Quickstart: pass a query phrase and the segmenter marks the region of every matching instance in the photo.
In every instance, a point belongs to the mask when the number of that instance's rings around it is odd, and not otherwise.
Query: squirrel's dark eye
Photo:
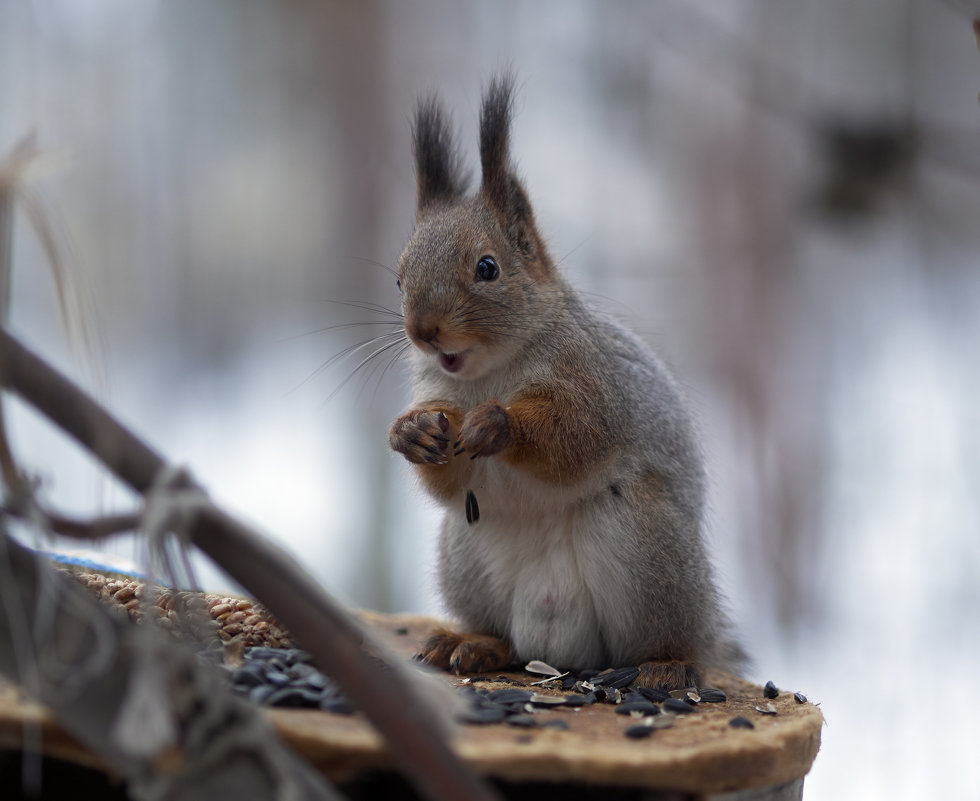
[[[492,281],[498,279],[500,272],[499,267],[493,257],[489,256],[484,256],[479,261],[476,268],[476,276],[477,280],[486,281]]]

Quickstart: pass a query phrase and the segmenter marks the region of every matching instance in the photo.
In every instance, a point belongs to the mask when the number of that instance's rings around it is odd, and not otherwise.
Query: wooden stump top
[[[510,781],[580,781],[595,785],[633,786],[707,794],[780,785],[802,778],[809,770],[819,749],[823,717],[816,704],[796,702],[792,691],[781,691],[776,700],[763,698],[763,688],[730,675],[717,673],[708,675],[707,683],[726,692],[728,702],[699,704],[695,712],[678,718],[675,725],[638,741],[625,737],[624,730],[638,721],[617,713],[610,703],[534,712],[539,720],[562,719],[569,729],[521,728],[502,724],[458,726],[452,738],[457,753],[484,775]],[[345,781],[369,771],[386,769],[389,765],[380,739],[361,716],[344,717],[297,710],[270,710],[270,714],[282,736],[329,777]],[[397,654],[410,658],[434,626],[446,623],[418,616],[360,613],[377,638]],[[517,684],[481,682],[473,686],[491,689],[530,684],[542,677],[524,673],[492,673],[488,678],[505,677]],[[733,729],[728,722],[739,715],[752,721],[754,729]],[[447,684],[458,685],[467,677],[438,673]],[[764,715],[755,709],[772,703],[776,715]],[[557,694],[556,690],[528,687],[536,692]]]
[[[615,705],[599,703],[573,709],[564,707],[534,712],[537,720],[561,719],[568,729],[524,728],[501,724],[455,726],[451,742],[459,755],[485,776],[512,782],[540,781],[582,782],[590,785],[625,786],[706,794],[771,787],[799,781],[809,771],[819,748],[823,717],[816,704],[796,702],[792,691],[781,691],[776,699],[763,698],[763,688],[727,674],[708,674],[707,683],[724,691],[729,699],[723,703],[701,703],[692,714],[679,716],[672,728],[657,730],[647,738],[636,740],[624,736],[625,729],[638,722],[629,716],[616,714]],[[312,710],[268,709],[267,714],[283,738],[331,780],[348,782],[391,767],[383,743],[361,713],[346,716]],[[100,761],[63,732],[43,709],[25,700],[15,688],[0,683],[0,748],[20,749],[27,722],[39,726],[45,755],[98,769]],[[411,657],[437,621],[416,616],[363,613],[359,615],[380,641],[398,656]],[[473,686],[491,689],[530,684],[541,677],[525,673],[494,673]],[[461,684],[466,677],[439,672],[435,678],[450,687]],[[728,721],[739,716],[750,719],[755,728],[732,728]],[[755,708],[772,704],[777,714],[764,715]],[[545,688],[528,687],[543,694],[559,692]],[[492,681],[502,676],[514,684]]]

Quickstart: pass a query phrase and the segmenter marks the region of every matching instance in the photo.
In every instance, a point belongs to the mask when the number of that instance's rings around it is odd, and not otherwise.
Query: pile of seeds
[[[473,687],[473,683],[511,683],[510,679],[502,676],[492,679],[485,676],[476,676],[466,680],[462,688],[468,703],[466,709],[456,716],[460,722],[471,724],[503,723],[519,727],[568,728],[566,721],[554,718],[540,719],[534,714],[545,709],[576,708],[598,703],[615,705],[617,714],[634,718],[638,721],[624,730],[624,735],[633,738],[647,737],[657,729],[672,727],[678,716],[692,714],[700,703],[724,703],[728,696],[717,688],[687,688],[670,692],[661,689],[631,686],[640,673],[637,667],[624,667],[601,672],[593,671],[552,675],[531,685],[552,685],[566,692],[560,695],[537,693],[524,688],[512,687],[493,690]],[[527,669],[537,672],[546,672],[547,665],[532,662]]]
[[[339,714],[351,714],[355,709],[333,680],[316,669],[309,654],[299,649],[278,649],[266,647],[245,648],[242,665],[229,670],[233,689],[240,694],[245,695],[256,704],[278,707],[318,709]]]
[[[725,691],[711,687],[691,687],[673,691],[632,686],[639,672],[634,666],[600,672],[588,671],[553,675],[527,685],[506,676],[475,676],[463,679],[458,688],[466,703],[455,715],[457,722],[473,725],[504,724],[520,728],[569,729],[567,720],[538,713],[561,708],[576,709],[595,704],[615,705],[615,713],[635,720],[623,730],[624,736],[633,739],[649,738],[656,730],[673,727],[678,719],[695,713],[701,704],[725,704],[728,700]],[[334,681],[317,670],[308,654],[296,648],[249,647],[244,649],[242,663],[236,668],[226,666],[234,690],[260,705],[323,710],[337,714],[351,714],[356,709]],[[747,717],[738,714],[727,722],[731,728],[754,729],[756,725]],[[777,715],[777,708],[770,702],[754,707],[760,715]],[[763,692],[763,699],[776,699],[781,692],[769,681]],[[536,690],[542,684],[564,691],[559,695]],[[215,662],[221,663],[221,645],[210,655]],[[793,695],[797,703],[807,703],[805,696],[798,692]],[[477,685],[502,685],[495,689]]]
[[[174,590],[123,577],[116,578],[93,572],[64,571],[73,577],[112,610],[137,622],[148,618],[164,628],[176,631],[188,626],[193,636],[200,637],[216,634],[223,642],[237,637],[245,646],[265,646],[275,648],[288,648],[291,644],[288,634],[262,606],[248,599],[227,597],[214,594]]]
[[[466,702],[456,716],[457,722],[474,725],[501,724],[523,728],[568,729],[568,723],[563,719],[538,714],[546,710],[575,709],[595,704],[614,704],[616,714],[636,720],[622,731],[627,738],[647,738],[657,730],[674,726],[678,718],[693,714],[701,704],[725,704],[728,699],[724,691],[713,687],[686,688],[669,692],[663,689],[632,686],[640,671],[634,667],[625,667],[602,672],[584,671],[574,674],[557,674],[526,685],[505,676],[475,676],[463,679],[458,689]],[[293,648],[250,647],[244,649],[241,665],[233,668],[226,666],[234,690],[260,705],[323,710],[338,714],[352,714],[354,707],[335,682],[317,670],[306,652]],[[755,723],[741,714],[728,720],[732,728],[755,729]],[[761,715],[774,715],[778,712],[771,702],[754,707]],[[762,694],[767,699],[777,699],[779,691],[770,681]],[[549,685],[564,692],[556,694],[537,691],[539,685]],[[211,655],[214,661],[221,662],[221,646]],[[806,703],[805,696],[795,692],[794,697],[798,703]],[[500,684],[500,688],[475,687],[476,684]]]

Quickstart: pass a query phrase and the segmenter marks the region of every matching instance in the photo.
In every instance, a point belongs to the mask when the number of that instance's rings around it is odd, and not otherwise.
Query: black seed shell
[[[626,715],[634,712],[638,712],[644,715],[655,715],[660,713],[660,708],[655,704],[645,699],[639,699],[625,702],[617,706],[615,710],[616,714]]]
[[[642,724],[635,724],[626,728],[624,731],[624,736],[634,739],[639,739],[648,737],[652,735],[655,729],[650,725],[641,723]]]
[[[661,703],[669,698],[670,694],[668,691],[657,688],[641,687],[636,687],[635,690],[641,694],[646,699],[657,703]]]
[[[472,491],[468,489],[465,500],[465,510],[467,521],[471,525],[478,521],[480,516],[479,507],[475,495]]]
[[[639,668],[635,667],[622,667],[611,670],[607,673],[595,676],[591,679],[591,683],[595,686],[600,686],[621,689],[627,687],[636,679],[639,674]]]
[[[728,725],[733,728],[755,729],[755,726],[749,719],[742,716],[738,716],[731,719]]]
[[[498,723],[503,721],[506,716],[506,711],[503,707],[497,706],[486,706],[488,707],[473,708],[462,711],[456,715],[456,719],[462,723],[480,725]]]
[[[523,704],[529,701],[533,693],[515,688],[505,688],[489,692],[486,697],[493,702],[504,705],[519,704]]]
[[[771,680],[766,683],[764,689],[763,694],[765,698],[770,699],[774,699],[778,697],[779,693],[778,689]]]
[[[694,711],[693,707],[685,701],[673,698],[669,698],[663,702],[663,710],[677,714],[688,714]]]

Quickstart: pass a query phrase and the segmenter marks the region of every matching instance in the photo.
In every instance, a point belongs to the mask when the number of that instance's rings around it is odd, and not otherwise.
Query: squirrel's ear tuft
[[[415,159],[417,180],[417,208],[419,216],[432,205],[450,202],[459,198],[464,193],[467,181],[452,133],[449,119],[437,97],[431,96],[420,101],[417,106],[413,128],[413,147]]]
[[[507,212],[511,181],[509,147],[510,129],[513,101],[513,77],[507,73],[493,78],[484,93],[480,119],[480,152],[482,172],[482,191],[490,205],[500,212]]]
[[[518,251],[531,258],[535,256],[536,235],[533,212],[525,190],[511,168],[509,149],[510,129],[513,105],[514,81],[512,74],[506,73],[492,79],[484,93],[480,121],[480,151],[482,171],[482,194],[488,205],[498,217]]]

